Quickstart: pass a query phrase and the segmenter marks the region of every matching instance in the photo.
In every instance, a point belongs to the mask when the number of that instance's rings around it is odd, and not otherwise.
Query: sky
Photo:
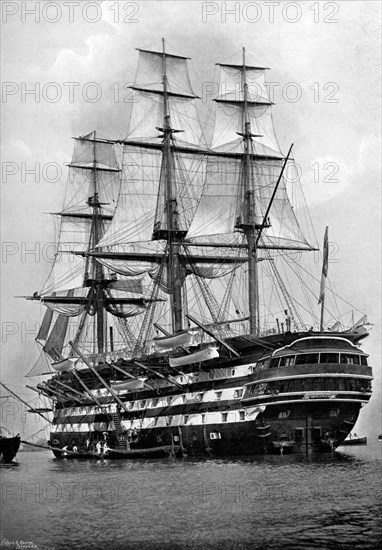
[[[301,168],[303,188],[317,235],[323,235],[327,224],[336,255],[329,269],[330,279],[334,289],[358,310],[367,313],[372,333],[363,346],[374,369],[374,392],[370,403],[362,411],[355,431],[374,435],[381,432],[381,288],[380,99],[380,5],[379,1],[234,2],[166,1],[77,2],[1,1],[1,69],[2,75],[1,130],[2,140],[1,233],[2,247],[1,272],[2,380],[35,403],[37,394],[24,389],[32,380],[24,378],[38,355],[34,340],[44,307],[15,297],[29,294],[42,287],[52,265],[54,230],[49,212],[57,212],[61,208],[67,173],[65,163],[70,161],[73,144],[71,137],[86,134],[96,129],[99,136],[122,139],[127,133],[129,91],[125,86],[133,81],[137,63],[137,47],[159,48],[163,36],[170,50],[189,57],[191,80],[207,111],[205,93],[214,78],[215,63],[237,58],[244,45],[250,58],[269,68],[267,79],[274,91],[274,123],[282,150],[286,152],[293,141],[295,159]],[[39,429],[40,423],[2,401],[1,426],[7,421],[13,429],[28,434]]]

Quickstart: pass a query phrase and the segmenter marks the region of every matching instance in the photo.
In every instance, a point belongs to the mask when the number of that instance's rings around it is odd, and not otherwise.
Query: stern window
[[[298,355],[297,354],[295,363],[296,365],[309,364],[313,364],[318,363],[319,356],[318,352],[317,354],[304,354]]]
[[[294,355],[292,356],[285,356],[281,358],[280,363],[280,367],[285,366],[293,366],[295,362],[295,357]]]
[[[340,361],[341,363],[350,364],[358,364],[360,363],[359,358],[359,356],[354,354],[345,354],[341,353],[340,357]]]
[[[271,360],[270,364],[270,368],[277,368],[279,363],[279,358],[275,358]]]
[[[337,353],[321,353],[320,356],[320,363],[339,363],[339,354]]]

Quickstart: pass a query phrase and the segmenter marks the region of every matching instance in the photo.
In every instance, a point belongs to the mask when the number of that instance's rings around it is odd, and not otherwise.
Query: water
[[[2,466],[2,515],[0,548],[32,548],[40,550],[72,549],[164,549],[168,548],[193,550],[226,549],[370,549],[378,548],[382,542],[380,506],[382,502],[381,443],[376,441],[364,447],[342,448],[335,453],[315,457],[295,456],[272,456],[225,460],[177,459],[127,461],[58,461],[48,452],[23,452],[18,455],[19,465]]]

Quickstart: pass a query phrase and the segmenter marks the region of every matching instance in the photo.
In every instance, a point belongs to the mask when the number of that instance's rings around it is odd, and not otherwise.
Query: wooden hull
[[[186,373],[169,370],[166,358],[151,357],[145,360],[153,370],[168,371],[169,380],[152,376],[148,385],[136,392],[122,391],[111,400],[107,387],[95,391],[101,406],[96,407],[89,400],[80,406],[72,401],[56,409],[50,444],[60,452],[64,446],[95,450],[97,443],[107,441],[108,447],[115,450],[107,456],[119,458],[120,449],[128,448],[125,458],[140,458],[146,455],[156,456],[157,448],[179,446],[182,454],[218,456],[252,455],[268,453],[296,453],[329,452],[340,446],[354,428],[360,409],[370,400],[372,372],[362,352],[353,344],[352,339],[331,335],[303,333],[268,338],[265,344],[278,349],[264,351],[264,341],[259,347],[244,338],[242,355],[238,357],[212,358],[208,368],[200,369],[196,366],[184,367]],[[110,376],[110,365],[101,365],[100,370],[104,377]],[[136,365],[129,365],[132,372]]]
[[[270,454],[307,454],[319,452],[330,452],[342,444],[357,421],[360,408],[358,404],[344,403],[336,405],[340,413],[335,417],[330,416],[332,404],[310,402],[294,405],[288,418],[280,419],[280,412],[284,409],[283,405],[268,408],[253,421],[247,422],[224,423],[194,426],[170,426],[163,428],[154,428],[140,431],[135,441],[131,443],[131,451],[122,451],[115,449],[109,452],[106,458],[119,459],[129,459],[172,455],[171,449],[175,446],[175,454],[186,454],[190,456],[228,456]],[[61,447],[70,444],[84,449],[88,435],[86,432],[74,434],[68,432],[55,435],[55,456],[62,457]],[[96,453],[88,453],[84,458],[104,458]],[[113,446],[113,432],[108,432],[109,445]],[[82,458],[74,454],[65,458]],[[100,441],[104,432],[99,434]],[[158,447],[158,440],[162,445]]]
[[[16,455],[19,449],[20,445],[20,436],[16,435],[18,436],[8,438],[4,437],[0,437],[0,463],[11,463]]]

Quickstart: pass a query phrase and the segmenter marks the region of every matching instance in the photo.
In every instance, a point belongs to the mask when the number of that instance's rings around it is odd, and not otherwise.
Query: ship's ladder
[[[117,436],[118,443],[118,447],[126,449],[126,445],[127,443],[125,435],[125,431],[122,425],[120,416],[118,411],[116,411],[111,413],[111,417],[114,427],[115,432]]]

